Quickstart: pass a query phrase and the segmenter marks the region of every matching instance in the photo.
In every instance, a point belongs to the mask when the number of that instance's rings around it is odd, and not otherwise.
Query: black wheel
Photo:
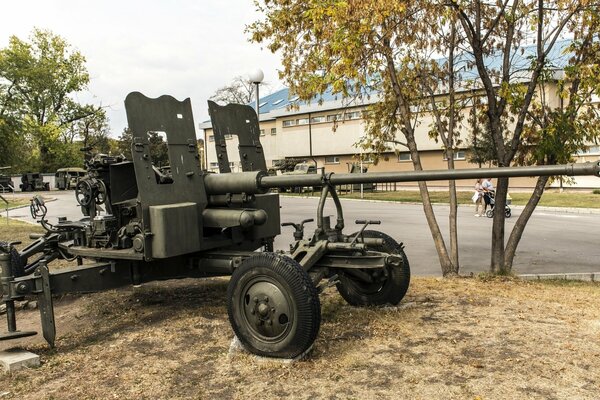
[[[512,214],[511,211],[512,210],[508,207],[506,207],[505,210],[505,216],[506,218],[510,218]]]
[[[11,261],[11,268],[12,266],[11,275],[14,277],[20,277],[25,275],[24,265],[21,261],[18,251],[13,247],[11,247],[11,253],[10,251]],[[8,246],[8,242],[0,241],[0,249],[4,249]]]
[[[360,278],[358,274],[352,274],[352,270],[341,271],[337,288],[341,296],[350,304],[356,306],[362,306],[390,304],[395,305],[399,303],[405,295],[408,289],[410,281],[410,268],[408,260],[401,245],[388,235],[378,231],[369,231],[367,230],[363,232],[363,237],[370,238],[379,238],[384,240],[384,245],[372,247],[372,250],[402,256],[403,262],[397,267],[388,266],[383,269],[364,269],[360,270],[361,274],[368,274],[370,277],[370,282]]]
[[[490,209],[486,211],[486,216],[489,218],[493,218],[494,214],[494,213],[493,209]]]
[[[228,287],[228,313],[230,322],[237,337],[246,348],[253,353],[262,356],[285,358],[294,358],[306,352],[312,345],[319,331],[321,315],[319,297],[315,286],[306,271],[295,261],[287,257],[270,253],[261,253],[244,260],[234,272]]]
[[[83,207],[87,207],[91,204],[94,194],[92,185],[86,180],[81,180],[77,185],[75,189],[75,194],[77,202]]]

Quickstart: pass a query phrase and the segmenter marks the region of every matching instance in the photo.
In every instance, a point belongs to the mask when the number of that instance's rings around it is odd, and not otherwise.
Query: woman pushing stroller
[[[477,179],[475,186],[475,192],[473,199],[476,205],[476,211],[475,216],[478,217],[485,215],[489,218],[492,218],[494,214],[495,200],[495,189],[490,177],[484,179]],[[507,203],[505,206],[505,216],[509,219],[511,216],[511,210],[509,206],[510,202],[510,198],[507,198]]]

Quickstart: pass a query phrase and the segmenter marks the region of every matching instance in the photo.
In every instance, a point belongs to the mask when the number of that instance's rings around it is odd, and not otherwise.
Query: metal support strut
[[[12,259],[11,261],[12,246],[9,244],[6,249],[0,249],[0,293],[2,296],[2,300],[5,304],[6,308],[7,322],[7,332],[3,333],[0,333],[0,340],[7,340],[20,338],[34,335],[37,333],[33,331],[17,331],[16,318],[15,302],[10,293],[10,282],[14,279],[12,275]]]

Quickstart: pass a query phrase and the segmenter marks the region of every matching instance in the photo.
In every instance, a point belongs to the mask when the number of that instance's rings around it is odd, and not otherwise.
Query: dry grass
[[[0,240],[9,241],[20,241],[26,244],[31,242],[29,235],[32,233],[44,233],[45,231],[40,225],[36,224],[36,225],[12,219],[8,219],[0,216]],[[18,249],[24,246],[22,246],[17,246]]]
[[[10,392],[4,398],[34,399],[43,398],[77,399],[92,398],[170,398],[231,399],[254,398],[341,398],[371,399],[386,398],[426,399],[595,399],[599,398],[600,364],[600,286],[596,284],[531,283],[507,279],[499,280],[416,278],[401,306],[380,309],[349,307],[333,289],[322,296],[323,319],[322,328],[314,349],[307,360],[291,364],[260,360],[246,354],[227,355],[232,333],[226,315],[226,279],[171,281],[137,288],[83,296],[67,296],[57,301],[58,342],[55,352],[38,342],[29,342],[25,347],[42,355],[43,366],[0,378],[1,391]],[[25,311],[18,321],[26,328],[39,318],[37,311]]]

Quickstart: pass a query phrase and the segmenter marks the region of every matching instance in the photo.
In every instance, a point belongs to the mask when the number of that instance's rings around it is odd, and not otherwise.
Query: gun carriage
[[[14,339],[35,334],[17,330],[14,301],[37,295],[44,339],[53,347],[56,335],[52,295],[70,292],[94,292],[158,280],[191,277],[231,276],[227,292],[228,314],[234,332],[248,350],[258,355],[288,358],[297,357],[310,349],[317,336],[320,325],[320,294],[326,287],[335,286],[346,301],[355,306],[398,304],[407,292],[410,280],[410,267],[403,245],[384,233],[368,228],[380,221],[356,220],[359,227],[352,233],[345,233],[345,219],[336,186],[350,184],[475,178],[482,174],[480,169],[352,174],[317,174],[268,176],[261,144],[257,116],[251,107],[239,105],[220,106],[209,101],[220,174],[209,173],[200,169],[190,100],[178,101],[168,95],[152,100],[136,92],[128,95],[125,102],[129,126],[133,133],[132,160],[102,155],[88,159],[86,176],[77,183],[75,195],[84,217],[76,222],[60,218],[52,225],[46,218],[46,206],[39,196],[32,200],[31,211],[47,232],[19,252],[10,241],[0,244],[0,293],[7,308],[8,330],[0,339]],[[279,195],[268,189],[300,186],[323,187],[316,213],[316,228],[312,235],[305,236],[305,224],[313,220],[280,223]],[[599,175],[600,163],[538,167],[486,169],[486,175],[493,177],[549,175]],[[147,132],[166,133],[171,171],[162,171],[153,166]],[[230,173],[225,135],[238,135],[242,172]],[[293,240],[287,253],[273,252],[273,240],[282,227],[293,227]],[[56,259],[78,260],[76,266],[49,271],[48,265]],[[327,198],[333,199],[337,215],[334,220],[323,212]]]

